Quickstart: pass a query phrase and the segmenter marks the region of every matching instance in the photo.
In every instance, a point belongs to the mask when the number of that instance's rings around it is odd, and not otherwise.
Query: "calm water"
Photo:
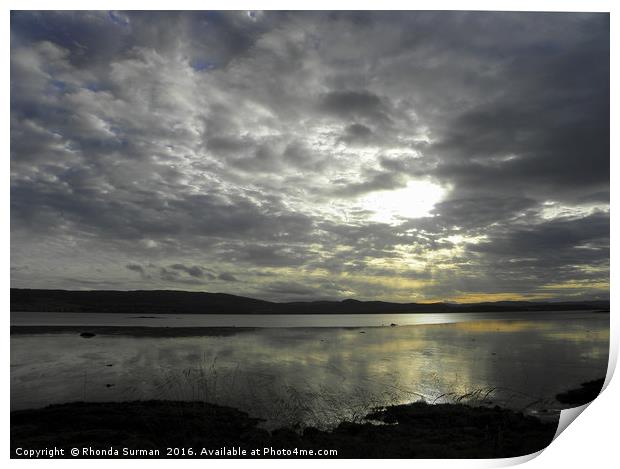
[[[586,381],[606,375],[609,343],[609,314],[582,312],[537,313],[474,313],[410,315],[266,316],[171,315],[154,319],[112,314],[40,313],[14,313],[11,318],[12,325],[252,326],[260,328],[221,336],[179,337],[140,337],[99,335],[85,340],[76,333],[11,335],[11,409],[19,409],[77,400],[101,401],[158,398],[204,400],[240,408],[255,416],[266,418],[268,427],[297,421],[325,426],[343,419],[357,419],[374,406],[415,401],[422,398],[430,402],[453,402],[458,400],[495,403],[530,412],[562,408],[553,396]],[[395,322],[400,327],[372,327]]]
[[[38,325],[117,326],[172,327],[322,327],[361,327],[384,326],[394,323],[399,325],[440,324],[480,320],[488,320],[553,319],[562,318],[575,320],[592,318],[594,314],[589,311],[560,312],[550,311],[540,312],[538,311],[513,313],[505,312],[495,313],[481,312],[465,313],[388,314],[316,314],[284,315],[262,314],[258,315],[246,314],[237,315],[223,314],[182,314],[160,315],[88,313],[59,313],[29,312],[11,313],[11,325]]]

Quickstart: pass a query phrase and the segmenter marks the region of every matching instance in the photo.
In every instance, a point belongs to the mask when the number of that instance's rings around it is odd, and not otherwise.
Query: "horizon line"
[[[463,302],[443,300],[428,302],[403,302],[379,300],[361,300],[351,297],[340,299],[308,299],[302,300],[280,301],[267,300],[251,296],[247,296],[223,292],[199,291],[167,289],[137,289],[129,290],[107,289],[85,289],[75,290],[59,288],[32,288],[10,287],[10,290],[26,290],[49,291],[74,292],[119,292],[123,293],[142,292],[170,292],[196,294],[224,295],[276,304],[325,302],[340,303],[348,301],[363,303],[375,302],[402,305],[408,305],[412,304],[421,305],[437,305],[441,304],[450,305],[465,305],[488,304],[513,303],[542,303],[546,304],[561,303],[586,303],[605,302],[610,303],[610,298],[604,299],[589,299],[575,300],[553,299],[533,299],[529,300],[517,299],[512,300],[508,299],[492,301],[483,301]]]

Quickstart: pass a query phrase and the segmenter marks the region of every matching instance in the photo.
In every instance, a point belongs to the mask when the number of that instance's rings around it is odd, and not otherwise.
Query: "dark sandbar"
[[[86,333],[86,334],[140,337],[181,337],[204,336],[228,336],[255,330],[257,328],[243,327],[156,327],[134,326],[84,326],[39,325],[35,326],[10,326],[10,335],[52,334],[73,333],[78,335]]]

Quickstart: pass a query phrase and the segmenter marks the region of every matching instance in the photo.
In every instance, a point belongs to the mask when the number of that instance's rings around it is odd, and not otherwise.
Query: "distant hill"
[[[80,291],[30,289],[11,289],[11,312],[97,312],[102,313],[159,314],[335,314],[406,313],[441,312],[469,312],[473,311],[486,312],[550,310],[554,311],[567,310],[609,310],[609,301],[573,302],[490,302],[470,304],[436,303],[393,303],[377,301],[361,301],[350,299],[339,301],[319,301],[279,303],[220,293],[193,292],[166,290],[109,291],[104,290]]]

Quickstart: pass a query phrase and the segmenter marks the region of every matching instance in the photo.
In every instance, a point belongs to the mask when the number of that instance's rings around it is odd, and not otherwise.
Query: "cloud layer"
[[[399,301],[608,298],[609,284],[609,16],[604,14],[420,12],[399,13],[296,12],[13,12],[11,16],[11,244],[12,286],[48,288],[160,288],[220,291],[279,300],[356,297]]]

